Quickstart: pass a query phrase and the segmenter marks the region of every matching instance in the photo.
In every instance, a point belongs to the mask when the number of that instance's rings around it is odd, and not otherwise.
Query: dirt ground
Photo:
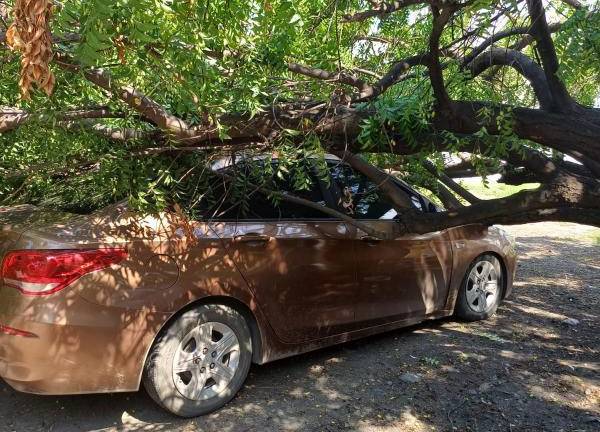
[[[344,431],[377,432],[406,431],[600,431],[600,245],[594,244],[589,228],[566,224],[545,223],[509,229],[518,236],[520,262],[513,297],[502,305],[494,319],[478,323],[465,323],[448,320],[433,322],[253,368],[244,388],[230,404],[215,414],[192,420],[173,418],[156,407],[145,393],[62,397],[43,397],[19,394],[0,382],[0,431],[273,431]],[[579,320],[577,325],[563,323],[568,318]]]

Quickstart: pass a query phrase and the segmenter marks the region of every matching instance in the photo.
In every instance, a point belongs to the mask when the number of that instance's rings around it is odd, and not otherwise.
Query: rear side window
[[[202,214],[204,218],[216,220],[253,220],[262,219],[269,220],[292,219],[320,219],[329,218],[326,214],[316,209],[267,196],[262,192],[257,190],[255,186],[260,185],[266,189],[286,192],[297,197],[305,199],[323,206],[326,205],[320,184],[311,171],[304,174],[308,177],[308,182],[299,187],[293,184],[291,174],[279,171],[277,176],[277,166],[274,161],[271,169],[267,170],[264,166],[257,169],[263,170],[260,176],[253,175],[257,167],[251,167],[240,165],[235,167],[236,172],[230,167],[225,169],[233,176],[238,176],[238,181],[232,182],[216,177],[211,185],[211,197],[207,197],[202,206]]]
[[[339,205],[346,213],[359,219],[394,219],[398,214],[384,192],[379,189],[377,185],[361,173],[357,172],[347,165],[342,163],[333,165],[329,167],[335,184],[338,188],[340,192],[340,200]],[[405,190],[410,195],[411,201],[414,207],[422,211],[423,205],[421,198],[417,195]]]

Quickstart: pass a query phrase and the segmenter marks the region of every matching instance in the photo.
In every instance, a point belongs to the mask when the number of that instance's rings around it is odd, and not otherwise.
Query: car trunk
[[[45,209],[30,205],[19,205],[8,207],[0,207],[0,259],[2,259],[7,250],[14,248],[21,235],[27,230],[44,224],[53,223],[70,218],[72,214]]]

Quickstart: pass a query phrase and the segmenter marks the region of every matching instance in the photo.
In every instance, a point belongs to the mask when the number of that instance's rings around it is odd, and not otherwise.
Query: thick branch
[[[463,207],[462,203],[451,193],[449,189],[439,182],[437,184],[437,191],[431,191],[433,192],[437,192],[437,195],[447,209],[451,210],[455,210]]]
[[[531,34],[537,42],[537,49],[541,58],[550,91],[553,97],[553,109],[557,112],[565,112],[572,109],[575,105],[564,84],[558,76],[559,63],[546,19],[544,10],[542,0],[527,0],[528,9],[531,21]]]
[[[527,139],[567,154],[571,151],[577,151],[593,160],[600,160],[600,143],[597,138],[600,134],[600,126],[593,123],[580,113],[570,115],[551,113],[538,109],[504,106],[481,102],[469,101],[454,101],[453,109],[457,116],[454,120],[438,119],[436,123],[436,128],[463,134],[474,134],[484,125],[489,133],[495,135],[501,133],[495,120],[502,110],[511,112],[514,133],[520,138]],[[492,112],[491,121],[485,121],[479,117],[481,110],[487,110]],[[597,116],[594,110],[586,110],[592,115]]]
[[[405,210],[412,207],[411,201],[408,195],[398,187],[391,176],[365,161],[361,158],[348,151],[333,152],[352,167],[363,174],[376,184],[390,199],[396,211],[400,213]]]
[[[432,30],[429,39],[429,59],[428,68],[430,80],[436,102],[436,107],[440,114],[450,109],[450,98],[445,87],[443,75],[443,69],[440,63],[440,37],[446,25],[450,19],[454,11],[454,7],[446,7],[439,10],[436,5],[431,5],[433,17]]]
[[[573,150],[565,152],[570,156],[579,161],[583,165],[579,165],[571,162],[562,161],[561,166],[575,174],[588,176],[592,173],[596,178],[600,179],[600,161],[593,159],[582,154],[581,152]]]
[[[468,64],[479,55],[484,52],[487,48],[501,40],[511,36],[520,35],[529,35],[531,28],[527,26],[517,27],[511,28],[495,33],[486,39],[476,47],[467,55],[463,59],[463,64]],[[557,32],[561,27],[562,23],[555,23],[548,25],[548,31],[551,33]]]
[[[530,34],[524,34],[518,41],[508,47],[511,49],[517,51],[521,51],[532,43],[534,39]],[[483,78],[488,81],[493,81],[501,66],[495,66],[490,69],[488,74]],[[549,25],[549,29],[552,33],[558,31],[562,27],[562,23],[557,23]],[[529,26],[527,30],[530,30]]]
[[[430,161],[426,160],[423,163],[424,167],[433,175],[438,178],[441,182],[468,202],[472,204],[481,201],[480,199],[465,189],[452,179],[444,173],[439,171]]]
[[[476,77],[489,68],[495,65],[509,66],[513,68],[527,79],[533,88],[541,107],[548,110],[552,105],[553,101],[544,71],[538,64],[521,52],[505,48],[493,47],[472,60],[469,67],[472,76]]]
[[[553,183],[541,188],[533,190],[525,190],[505,198],[481,201],[470,206],[455,210],[439,213],[431,213],[421,214],[416,217],[403,219],[407,232],[424,233],[464,225],[478,223],[488,224],[499,223],[513,224],[547,220],[568,220],[600,226],[600,209],[598,205],[600,198],[600,191],[590,185],[582,183],[572,176],[559,176]],[[577,211],[581,212],[581,219],[577,215]]]
[[[385,92],[389,88],[409,76],[408,71],[413,67],[419,65],[428,65],[430,57],[428,53],[424,53],[422,54],[413,56],[396,62],[392,66],[387,73],[372,86],[373,92],[365,96],[366,99],[373,99]]]

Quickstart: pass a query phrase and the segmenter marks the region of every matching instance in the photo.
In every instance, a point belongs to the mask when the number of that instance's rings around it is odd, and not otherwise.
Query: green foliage
[[[419,139],[428,129],[430,122],[430,99],[424,95],[416,95],[407,97],[398,97],[394,99],[383,98],[368,106],[375,114],[364,121],[358,139],[364,151],[383,151],[393,145],[394,137],[388,135],[386,131],[393,128],[409,145],[415,149],[422,145],[423,141]]]
[[[215,128],[223,139],[231,132],[219,120],[219,115],[234,112],[253,117],[276,103],[300,98],[329,101],[334,90],[352,94],[356,89],[339,83],[314,80],[289,73],[286,64],[291,61],[335,72],[342,69],[372,83],[377,79],[360,71],[383,76],[395,61],[427,51],[432,22],[428,8],[418,4],[389,15],[355,23],[342,23],[343,15],[372,7],[372,2],[361,0],[90,0],[74,0],[57,4],[52,31],[58,37],[57,50],[83,65],[108,70],[114,83],[135,87],[190,124]],[[211,197],[211,179],[205,166],[219,156],[205,150],[192,154],[163,153],[145,157],[134,156],[142,149],[167,144],[140,141],[118,142],[56,120],[63,111],[105,105],[122,117],[100,121],[107,127],[149,130],[150,126],[114,95],[97,89],[81,75],[52,66],[57,78],[55,94],[49,99],[35,92],[31,101],[20,101],[18,87],[19,57],[0,45],[0,106],[18,107],[47,117],[45,121],[33,122],[0,136],[0,204],[28,202],[62,207],[76,211],[87,211],[127,197],[137,209],[164,208],[174,202],[189,202],[190,213]],[[379,166],[395,166],[404,179],[433,190],[437,183],[420,163],[426,158],[439,166],[444,158],[426,139],[431,127],[433,98],[425,67],[412,68],[413,77],[396,84],[375,101],[360,106],[373,114],[361,124],[359,140],[364,152],[385,152],[398,138],[387,133],[392,127],[418,154],[405,158],[387,155],[371,157]],[[555,0],[550,5],[566,22],[554,37],[561,62],[560,74],[579,103],[593,105],[600,88],[600,14],[597,7],[576,11]],[[327,168],[323,158],[328,142],[303,126],[303,132],[290,131],[271,144],[281,161],[277,169],[240,174],[231,190],[248,207],[244,184],[251,182],[268,183],[269,178],[288,178],[298,191],[309,188],[306,159],[316,160],[320,178],[326,178]],[[536,106],[535,96],[525,79],[509,67],[498,70],[495,80],[472,79],[455,60],[444,59],[444,77],[452,99],[483,100],[517,106]],[[493,33],[492,17],[501,6],[519,26],[527,21],[521,4],[511,0],[496,2],[478,0],[462,10],[442,34],[441,45],[446,46],[473,28],[481,28],[480,39]],[[484,127],[476,135],[480,143],[472,160],[482,176],[507,153],[535,145],[515,139],[510,109],[498,114],[481,111],[481,122],[495,121],[501,134],[491,136]],[[451,154],[463,151],[466,142],[450,133],[443,133]],[[455,46],[456,56],[469,54],[472,38]],[[511,46],[521,38],[517,35],[502,40],[499,46]],[[536,58],[531,45],[524,52]],[[368,40],[371,35],[387,42]]]
[[[593,105],[598,96],[598,84],[600,80],[600,3],[596,3],[595,8],[591,13],[585,9],[578,10],[569,17],[563,25],[560,32],[556,34],[555,41],[556,49],[561,62],[559,72],[560,77],[564,80],[569,88],[576,93],[578,100],[585,105]]]

